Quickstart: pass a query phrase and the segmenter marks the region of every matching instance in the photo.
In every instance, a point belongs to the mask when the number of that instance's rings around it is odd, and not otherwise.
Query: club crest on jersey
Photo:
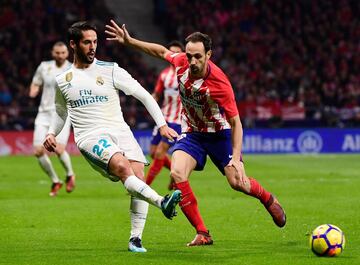
[[[104,81],[101,76],[98,76],[96,79],[96,84],[100,86],[104,84]]]
[[[70,82],[72,80],[73,76],[72,72],[70,72],[66,74],[65,78],[67,82]]]

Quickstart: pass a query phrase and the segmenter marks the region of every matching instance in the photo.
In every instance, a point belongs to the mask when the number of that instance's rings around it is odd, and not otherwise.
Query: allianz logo
[[[360,134],[353,134],[355,135],[349,134],[345,134],[342,146],[341,145],[341,150],[347,152],[352,152],[356,151],[359,152],[360,150]]]
[[[245,136],[243,140],[243,152],[263,152],[268,153],[272,152],[285,153],[293,153],[298,152],[306,154],[312,154],[321,152],[323,145],[323,141],[321,136],[315,131],[308,130],[303,132],[297,137],[284,137],[278,138],[268,137],[264,137],[260,135],[253,135]]]
[[[300,153],[314,153],[312,154],[318,153],[322,150],[323,146],[323,142],[322,138],[319,133],[318,133],[314,131],[309,130],[302,132],[298,137],[297,142],[297,146]]]
[[[291,152],[295,152],[294,142],[294,138],[270,138],[264,137],[260,135],[247,135],[249,136],[244,136],[242,148],[244,152],[281,152],[286,153]]]

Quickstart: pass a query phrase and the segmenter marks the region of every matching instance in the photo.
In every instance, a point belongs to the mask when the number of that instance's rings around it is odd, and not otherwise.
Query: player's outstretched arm
[[[159,44],[142,41],[136,39],[131,37],[126,28],[124,23],[121,27],[113,20],[110,20],[110,24],[107,23],[105,32],[107,35],[107,41],[114,41],[124,45],[136,48],[148,54],[161,59],[165,59],[166,55],[170,52],[167,48]]]

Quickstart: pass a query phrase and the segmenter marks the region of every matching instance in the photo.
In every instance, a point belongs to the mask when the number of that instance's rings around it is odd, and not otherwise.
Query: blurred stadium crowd
[[[66,34],[68,27],[73,23],[80,20],[91,20],[97,25],[99,36],[99,44],[96,57],[102,60],[115,61],[129,71],[144,87],[152,89],[156,80],[156,69],[151,69],[142,61],[141,54],[130,49],[123,49],[115,48],[105,41],[104,32],[104,24],[115,16],[107,8],[103,0],[90,1],[82,0],[67,1],[57,0],[4,0],[0,7],[0,62],[0,118],[0,130],[20,130],[33,129],[35,119],[40,98],[40,95],[35,100],[28,97],[30,83],[37,67],[42,60],[51,60],[50,50],[56,41],[61,40],[67,43]],[[127,97],[122,96],[121,99],[126,118],[131,125],[150,126],[148,115],[144,115],[145,109],[136,107],[138,103],[135,98]],[[72,56],[68,59],[72,62]]]
[[[168,40],[177,39],[182,40],[192,31],[201,31],[210,35],[213,40],[213,60],[220,66],[228,76],[234,88],[239,110],[245,127],[349,127],[360,126],[360,0],[301,0],[297,1],[277,0],[246,0],[242,1],[198,0],[154,0],[154,22],[163,29]],[[86,0],[63,1],[59,0],[4,0],[0,7],[0,101],[0,129],[13,129],[17,130],[32,129],[37,109],[38,100],[33,100],[28,97],[28,88],[37,65],[45,58],[50,59],[49,49],[56,40],[65,40],[66,29],[72,22],[85,19],[94,21],[98,25],[101,42],[97,52],[98,59],[115,61],[126,69],[146,88],[152,91],[158,72],[144,63],[140,54],[130,49],[115,48],[104,42],[102,33],[104,25],[113,15],[106,7],[103,1],[92,1],[90,5]],[[149,128],[153,125],[148,115],[135,99],[120,97],[125,116],[131,126],[137,128]]]

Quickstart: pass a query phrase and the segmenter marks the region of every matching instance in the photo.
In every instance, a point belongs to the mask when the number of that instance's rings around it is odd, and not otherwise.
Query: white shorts
[[[39,112],[35,120],[35,125],[33,137],[33,146],[42,146],[50,126],[51,117],[51,113],[47,112]],[[59,144],[66,145],[70,134],[71,124],[69,117],[68,117],[61,132],[57,135],[56,140]]]
[[[137,161],[143,163],[147,165],[148,163],[139,145],[130,129],[120,131],[116,132],[96,133],[78,141],[77,145],[80,151],[92,167],[106,177],[113,181],[119,181],[119,177],[110,175],[108,171],[108,165],[111,158],[115,153],[120,153],[125,156],[128,160]]]

